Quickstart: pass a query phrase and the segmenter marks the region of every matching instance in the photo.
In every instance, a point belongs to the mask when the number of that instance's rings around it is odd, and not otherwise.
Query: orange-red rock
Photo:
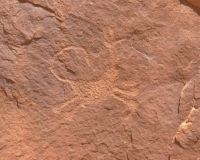
[[[191,0],[135,0],[51,0],[0,0],[0,113],[0,160],[200,160],[200,154],[200,69],[200,30],[199,1]]]
[[[198,0],[187,0],[188,2],[197,7],[200,7],[200,1]]]

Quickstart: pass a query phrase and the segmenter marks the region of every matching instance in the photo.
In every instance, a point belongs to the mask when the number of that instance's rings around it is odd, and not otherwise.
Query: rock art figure
[[[73,98],[55,106],[53,109],[53,112],[59,114],[63,110],[67,108],[66,117],[68,119],[72,118],[74,114],[79,107],[87,107],[84,105],[97,102],[105,99],[109,96],[113,96],[126,104],[133,110],[134,110],[138,103],[134,99],[134,95],[129,95],[126,89],[121,89],[116,86],[117,84],[118,72],[116,68],[116,58],[112,52],[112,50],[108,56],[106,60],[99,60],[102,62],[109,62],[99,66],[95,59],[97,59],[99,55],[92,55],[83,48],[74,46],[70,46],[63,49],[59,52],[55,54],[51,62],[51,67],[50,69],[52,73],[58,80],[71,84],[75,94]],[[135,84],[130,82],[126,88],[133,88]]]

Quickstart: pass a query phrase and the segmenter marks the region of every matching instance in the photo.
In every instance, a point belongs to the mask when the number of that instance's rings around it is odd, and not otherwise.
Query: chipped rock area
[[[0,160],[7,160],[200,160],[200,154],[200,48],[199,44],[200,40],[200,4],[198,0],[111,0],[107,1],[97,0],[0,0],[0,131]]]

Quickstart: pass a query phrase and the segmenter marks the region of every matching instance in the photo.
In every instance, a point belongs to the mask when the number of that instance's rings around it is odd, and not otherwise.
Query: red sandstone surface
[[[200,2],[196,0],[67,0],[0,0],[0,147],[0,160],[200,160],[200,14]]]

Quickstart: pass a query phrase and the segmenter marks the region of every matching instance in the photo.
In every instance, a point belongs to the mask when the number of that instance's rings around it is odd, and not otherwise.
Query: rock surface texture
[[[63,0],[0,0],[0,147],[0,160],[200,160],[200,8],[200,0],[194,0]]]

